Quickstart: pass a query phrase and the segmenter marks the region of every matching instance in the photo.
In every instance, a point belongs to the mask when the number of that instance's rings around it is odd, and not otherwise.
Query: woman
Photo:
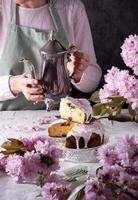
[[[0,0],[1,9],[0,10],[0,40],[1,42],[0,49],[0,110],[38,109],[44,109],[45,107],[44,102],[43,104],[44,97],[42,88],[38,86],[38,81],[32,78],[31,75],[27,74],[25,69],[19,60],[24,57],[29,59],[34,63],[37,68],[37,72],[40,60],[39,49],[45,44],[48,39],[47,33],[51,30],[55,30],[64,46],[72,43],[84,53],[77,52],[71,55],[71,61],[66,65],[70,73],[74,71],[72,79],[72,84],[79,90],[83,92],[92,92],[97,86],[101,76],[101,71],[96,62],[92,39],[88,21],[84,7],[81,1],[77,0],[56,0],[52,1],[44,0]],[[37,104],[33,104],[32,101],[37,101]]]

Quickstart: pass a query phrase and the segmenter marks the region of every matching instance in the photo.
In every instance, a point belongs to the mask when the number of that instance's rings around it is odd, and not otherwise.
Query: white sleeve
[[[73,18],[75,19],[71,20],[75,23],[73,24],[74,28],[74,32],[75,44],[80,50],[81,51],[88,54],[89,55],[91,60],[91,64],[88,67],[84,72],[82,77],[79,83],[74,83],[76,82],[72,81],[72,84],[79,90],[83,92],[91,92],[96,89],[96,88],[98,85],[101,78],[101,69],[97,63],[94,48],[92,36],[88,19],[85,8],[82,2],[78,1],[75,2],[78,2],[76,6],[74,6],[74,13]]]
[[[7,76],[0,76],[0,101],[3,101],[16,98],[16,96],[14,96],[9,87],[9,79],[10,75],[5,75]],[[3,20],[4,16],[2,14],[2,6],[4,2],[5,4],[8,3],[4,1],[6,0],[0,0],[0,25],[1,29],[0,36],[1,45],[2,47],[3,35],[3,30],[2,32],[3,26]],[[1,48],[0,46],[0,53],[2,49]]]
[[[1,76],[0,79],[0,101],[3,101],[16,98],[16,96],[14,96],[9,87],[9,77],[11,76]]]

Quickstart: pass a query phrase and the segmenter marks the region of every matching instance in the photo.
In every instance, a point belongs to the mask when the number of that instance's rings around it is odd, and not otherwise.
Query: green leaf
[[[103,107],[101,111],[101,114],[100,115],[102,116],[106,114],[107,114],[110,109],[108,107],[104,106]]]
[[[85,176],[88,174],[88,170],[87,167],[83,166],[85,167],[78,168],[74,167],[66,170],[63,172],[65,174],[64,179],[65,181],[72,182],[79,181],[79,180],[80,177],[84,177],[84,179],[86,179]]]
[[[101,103],[99,103],[95,104],[92,108],[92,115],[94,116],[98,116],[102,114],[103,113],[101,112],[106,113],[105,110],[106,109],[105,105]]]
[[[77,198],[81,192],[81,190],[82,192],[85,186],[83,183],[82,185],[80,185],[73,190],[67,199],[68,200],[77,200]]]
[[[15,153],[19,155],[24,155],[25,152],[21,151],[23,150],[18,150],[17,152],[17,148],[16,150],[5,150],[0,152],[1,153],[7,156],[11,154],[14,154]]]
[[[97,92],[94,92],[91,96],[89,100],[95,103],[100,103],[99,92],[100,91],[95,91]]]
[[[116,107],[113,111],[113,116],[115,116],[121,113],[122,107],[123,106],[120,106]]]
[[[23,143],[19,140],[11,138],[7,138],[9,139],[0,146],[5,150],[1,151],[1,154],[2,152],[5,156],[6,154],[7,156],[11,154],[15,154],[14,153],[22,155],[27,151]]]
[[[111,100],[119,102],[124,100],[126,99],[122,96],[118,96],[120,95],[116,96],[112,96],[108,97],[108,99],[112,99]]]
[[[8,141],[4,142],[1,146],[3,149],[10,150],[14,150],[12,149],[17,150],[15,149],[20,149],[24,148],[24,144],[19,140],[11,138],[8,138]]]
[[[124,97],[122,96],[111,96],[107,98],[110,100],[109,106],[110,105],[113,107],[117,107],[115,106],[121,105],[126,101]]]
[[[80,169],[80,166],[74,166],[76,167],[72,167],[63,171],[64,174],[68,176],[71,176],[77,173],[83,172],[82,173],[84,172],[85,173],[89,172],[88,171],[88,170],[87,166],[82,166]]]
[[[113,110],[112,107],[106,106],[106,112],[108,115],[112,115],[113,114]]]

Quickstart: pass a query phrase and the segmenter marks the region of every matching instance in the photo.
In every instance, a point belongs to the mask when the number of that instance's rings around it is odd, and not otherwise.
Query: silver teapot
[[[49,98],[62,94],[68,94],[70,91],[70,84],[69,73],[66,67],[67,60],[67,56],[69,51],[63,47],[61,43],[55,38],[54,32],[52,32],[48,41],[40,50],[41,58],[42,58],[42,62],[40,74],[41,79],[40,81],[45,91],[46,96]]]
[[[28,65],[32,75],[32,77],[39,80],[39,83],[44,90],[44,93],[46,97],[45,101],[47,109],[47,110],[51,110],[52,105],[54,105],[54,100],[55,102],[57,98],[61,96],[65,96],[70,93],[71,89],[71,84],[69,76],[69,71],[68,71],[66,66],[68,61],[69,53],[76,51],[76,49],[68,49],[64,48],[62,44],[57,40],[53,31],[50,33],[50,37],[46,44],[40,49],[41,60],[41,64],[39,72],[39,74],[36,74],[34,65],[28,60],[24,59],[21,61]]]

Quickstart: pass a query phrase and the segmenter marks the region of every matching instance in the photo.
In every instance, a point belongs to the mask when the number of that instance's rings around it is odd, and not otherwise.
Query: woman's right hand
[[[21,74],[23,75],[11,76],[9,79],[9,86],[11,90],[11,92],[15,95],[20,94],[18,93],[23,93],[27,100],[30,101],[43,101],[45,98],[43,94],[43,90],[39,84],[38,86],[38,80],[32,78],[30,74]]]

